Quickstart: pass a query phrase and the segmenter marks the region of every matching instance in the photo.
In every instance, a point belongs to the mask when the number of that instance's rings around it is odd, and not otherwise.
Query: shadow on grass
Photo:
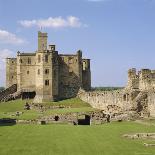
[[[16,124],[16,119],[7,118],[4,118],[0,119],[0,127],[3,126],[11,126]]]

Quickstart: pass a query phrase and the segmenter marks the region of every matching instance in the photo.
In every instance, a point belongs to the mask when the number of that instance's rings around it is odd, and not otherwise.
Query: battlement
[[[145,69],[141,69],[141,70],[137,72],[135,68],[131,68],[133,69],[129,69],[128,72],[128,78],[127,89],[136,89],[145,90],[154,89],[155,87],[155,70]]]

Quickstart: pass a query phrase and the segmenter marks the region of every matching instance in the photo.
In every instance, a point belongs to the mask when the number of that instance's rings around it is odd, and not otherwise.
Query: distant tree
[[[122,89],[125,87],[92,87],[92,90],[95,91],[110,91]]]

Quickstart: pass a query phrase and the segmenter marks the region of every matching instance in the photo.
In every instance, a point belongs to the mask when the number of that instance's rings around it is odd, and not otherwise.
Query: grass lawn
[[[30,111],[24,110],[24,105],[26,102],[26,100],[16,100],[4,103],[0,103],[0,118],[12,118],[25,120],[36,119],[41,117],[42,116],[50,115],[55,114],[78,112],[84,112],[93,111],[96,109],[91,108],[89,104],[77,98],[71,98],[73,99],[68,99],[57,102],[53,102],[43,103],[43,105],[48,107],[49,106],[68,106],[71,108],[54,109],[50,109],[46,111],[41,114],[39,111],[35,110],[28,110]],[[15,113],[18,111],[23,112],[23,114],[19,116],[15,116]],[[32,100],[29,100],[28,103],[32,102]]]
[[[149,140],[132,140],[123,138],[121,135],[126,133],[145,132],[155,132],[155,126],[147,126],[139,124],[132,122],[122,122],[120,123],[116,122],[102,125],[90,126],[83,126],[61,125],[24,125],[4,126],[0,126],[0,155],[155,155],[155,147],[146,147],[142,144],[145,142],[149,142]]]

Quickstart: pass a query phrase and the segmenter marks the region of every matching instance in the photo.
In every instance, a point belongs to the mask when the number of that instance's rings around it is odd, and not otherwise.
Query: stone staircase
[[[13,85],[8,88],[7,88],[4,90],[0,92],[0,102],[5,102],[16,99],[21,97],[21,92],[17,92],[17,84],[15,84]]]

